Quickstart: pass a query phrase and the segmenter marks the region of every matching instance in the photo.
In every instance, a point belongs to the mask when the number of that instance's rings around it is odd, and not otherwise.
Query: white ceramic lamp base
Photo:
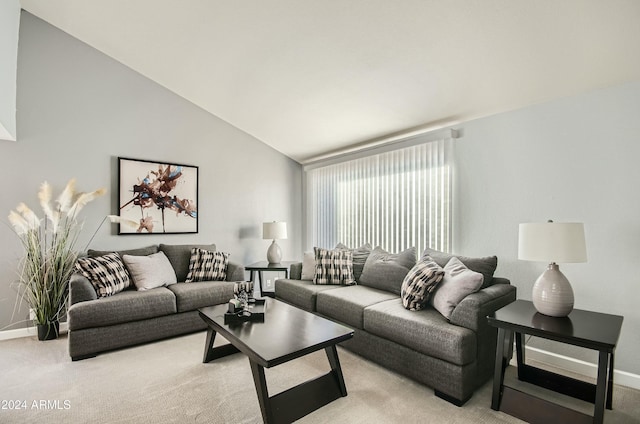
[[[276,264],[280,263],[282,258],[282,254],[281,249],[274,239],[272,243],[268,249],[267,254],[267,258],[268,262],[272,264]]]
[[[545,315],[556,317],[565,317],[572,311],[574,303],[574,296],[572,288],[568,280],[560,270],[558,264],[552,263],[536,281],[533,287],[532,300],[537,311]]]

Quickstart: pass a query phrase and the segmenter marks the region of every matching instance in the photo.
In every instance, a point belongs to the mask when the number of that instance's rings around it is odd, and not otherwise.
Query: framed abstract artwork
[[[118,157],[118,184],[119,190],[118,200],[120,221],[118,234],[181,234],[198,232],[198,166],[193,166]]]

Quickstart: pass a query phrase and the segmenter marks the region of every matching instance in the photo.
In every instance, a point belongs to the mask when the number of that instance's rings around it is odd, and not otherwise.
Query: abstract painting
[[[121,218],[120,223],[119,234],[139,234],[198,233],[198,167],[162,162],[158,162],[118,157],[119,177],[119,214]]]

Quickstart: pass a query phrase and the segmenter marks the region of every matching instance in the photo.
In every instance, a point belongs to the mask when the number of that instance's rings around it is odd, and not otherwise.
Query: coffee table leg
[[[336,345],[332,345],[325,348],[325,351],[332,369],[332,370],[336,377],[343,397],[347,396],[347,391],[338,356],[337,351]]]
[[[272,409],[268,393],[265,375],[263,367],[249,359],[250,364],[261,411],[264,423],[266,424],[274,422]]]
[[[222,345],[214,348],[213,346],[215,341],[216,331],[209,327],[207,331],[207,335],[205,344],[205,348],[203,358],[203,363],[207,363],[213,360],[217,359],[239,352],[238,348],[231,344]]]
[[[212,354],[213,352],[213,347],[215,339],[217,333],[213,329],[209,327],[207,330],[207,335],[205,344],[205,348],[203,358],[203,363],[207,363],[214,359]]]

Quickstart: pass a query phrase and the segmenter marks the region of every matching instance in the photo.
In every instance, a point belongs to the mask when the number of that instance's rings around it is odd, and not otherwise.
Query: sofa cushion
[[[493,256],[481,257],[477,258],[455,255],[435,250],[430,248],[426,248],[423,253],[423,256],[431,256],[435,262],[442,267],[446,265],[452,257],[456,257],[468,268],[473,271],[483,274],[484,280],[481,288],[487,287],[493,284],[493,276],[497,267],[497,257]]]
[[[360,278],[362,275],[362,270],[364,269],[364,265],[367,261],[367,259],[371,253],[371,243],[366,243],[359,247],[352,249],[341,242],[336,245],[336,249],[340,249],[347,250],[351,252],[353,256],[353,277],[356,281],[356,283],[360,283]]]
[[[176,313],[176,299],[173,293],[166,288],[162,287],[144,291],[127,290],[105,298],[73,304],[68,310],[69,330],[106,326],[157,317]]]
[[[409,270],[416,264],[416,251],[414,246],[396,254],[392,254],[377,246],[369,255],[367,259],[360,279],[360,283],[367,286],[391,292],[400,295],[402,283]]]
[[[403,281],[401,289],[401,296],[404,308],[411,310],[422,310],[427,304],[431,295],[443,278],[445,271],[428,256],[418,261],[414,267],[409,271]]]
[[[315,273],[313,281],[316,284],[327,284],[350,285],[355,283],[353,273],[352,252],[344,250],[330,250],[314,247],[315,257]]]
[[[153,288],[165,286],[177,283],[175,272],[167,258],[163,252],[160,252],[146,256],[123,255],[122,258],[131,276],[133,283],[138,290],[148,290]]]
[[[164,252],[172,265],[175,271],[178,282],[184,282],[189,271],[189,265],[191,257],[191,250],[195,247],[211,251],[216,251],[216,244],[202,245],[189,244],[185,245],[179,245],[159,244],[158,250]]]
[[[93,257],[103,256],[110,253],[118,253],[122,257],[123,255],[142,256],[147,256],[158,252],[158,245],[151,245],[147,247],[116,251],[110,250],[105,251],[101,250],[96,250],[90,249],[86,252],[88,256]]]
[[[349,286],[334,290],[321,291],[317,293],[316,302],[316,311],[320,314],[336,320],[359,329],[363,329],[363,314],[366,307],[391,299],[396,299],[397,295],[384,291],[362,286]]]
[[[298,307],[311,312],[316,312],[316,301],[317,293],[327,290],[344,288],[344,286],[334,285],[317,285],[308,280],[282,279],[275,280],[275,297]]]
[[[353,270],[355,282],[359,282],[366,261],[372,250],[371,244],[367,243],[357,248],[352,249],[348,247],[342,243],[338,243],[334,249],[340,249],[352,251]]]
[[[175,294],[177,309],[178,313],[195,310],[203,307],[226,303],[234,297],[234,282],[220,281],[203,281],[205,282],[182,283],[174,284],[166,287]]]
[[[186,283],[204,281],[221,281],[226,279],[227,268],[229,253],[204,250],[199,248],[192,248],[191,257],[189,267],[189,271],[185,280]]]
[[[121,257],[116,253],[109,253],[105,255],[96,257],[83,257],[78,259],[75,265],[75,269],[89,280],[96,291],[98,298],[110,296],[120,292],[130,286],[130,275],[125,267]]]
[[[467,296],[479,290],[483,283],[483,274],[469,270],[457,257],[452,257],[444,268],[444,277],[436,289],[434,294],[430,300],[433,307],[441,313],[445,318],[449,319],[456,306]]]
[[[385,338],[427,355],[459,365],[465,365],[475,360],[477,349],[475,332],[471,330],[451,324],[436,310],[429,308],[418,311],[410,311],[404,308],[400,299],[394,299],[369,306],[364,311],[364,330],[379,337]]]

